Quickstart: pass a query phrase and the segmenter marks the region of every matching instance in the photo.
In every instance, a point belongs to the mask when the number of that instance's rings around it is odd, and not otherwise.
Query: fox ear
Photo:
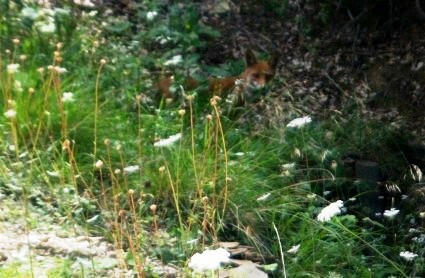
[[[251,49],[247,49],[245,54],[245,58],[247,65],[247,66],[251,66],[256,64],[258,61],[256,56]]]
[[[282,56],[278,53],[273,53],[270,57],[268,61],[269,66],[273,69],[276,69],[278,64],[281,57]]]

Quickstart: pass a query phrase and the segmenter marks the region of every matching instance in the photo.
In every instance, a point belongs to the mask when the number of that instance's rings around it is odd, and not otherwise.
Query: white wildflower
[[[59,74],[67,72],[67,69],[62,67],[56,66],[55,65],[54,70]]]
[[[128,166],[123,169],[123,172],[126,174],[131,174],[139,171],[140,168],[139,165],[131,165],[133,166]]]
[[[294,163],[287,163],[285,164],[284,164],[280,167],[282,167],[282,170],[287,170],[294,169],[296,164]]]
[[[91,11],[88,13],[88,16],[93,17],[97,15],[99,13],[95,10]]]
[[[389,209],[391,210],[385,210],[383,214],[384,216],[385,217],[389,219],[392,219],[401,211],[394,208]]]
[[[243,156],[246,154],[243,152],[237,152],[233,154],[236,156]]]
[[[160,43],[162,45],[163,45],[169,42],[170,40],[171,42],[171,37],[167,36],[166,37],[162,36],[160,36],[156,38],[156,41]]]
[[[271,194],[272,193],[267,193],[265,194],[264,194],[257,198],[256,200],[260,202],[263,201],[267,200]]]
[[[7,65],[7,71],[10,75],[11,74],[18,72],[20,65],[18,64],[11,64]]]
[[[334,216],[341,214],[341,210],[343,207],[343,201],[339,200],[337,201],[332,203],[326,207],[322,209],[322,210],[317,217],[318,220],[322,222],[326,222],[331,220],[330,219]]]
[[[71,92],[64,92],[62,97],[62,101],[65,102],[73,102],[74,100],[74,94]]]
[[[287,127],[294,127],[296,128],[304,126],[306,124],[311,122],[312,120],[310,116],[304,116],[306,117],[298,118],[297,118],[293,120],[287,124]]]
[[[147,20],[151,21],[159,14],[155,11],[150,11],[148,12],[147,12],[146,16]]]
[[[94,7],[95,5],[89,0],[74,0],[73,2],[77,5],[79,5],[85,7]]]
[[[163,139],[159,141],[154,143],[154,147],[166,147],[170,146],[177,141],[182,137],[182,135],[181,133],[177,133],[177,134],[171,136],[166,139]]]
[[[169,65],[176,65],[181,62],[182,62],[182,56],[180,55],[176,55],[174,56],[170,59],[165,62],[164,61],[164,65],[168,66]]]
[[[98,160],[95,164],[95,167],[100,169],[101,168],[102,168],[104,164],[102,160]]]
[[[406,260],[409,261],[411,261],[415,259],[418,255],[409,251],[404,251],[399,253],[400,257],[401,257]]]
[[[230,262],[230,253],[222,248],[214,250],[205,250],[202,254],[198,253],[194,254],[191,258],[188,266],[196,272],[201,272],[218,269],[222,263],[226,263]]]
[[[12,109],[10,109],[8,110],[3,114],[7,117],[5,118],[14,118],[16,115],[16,111]]]
[[[35,9],[30,7],[26,7],[22,9],[21,12],[22,17],[25,17],[33,20],[37,18],[39,15],[38,11]]]
[[[49,17],[47,21],[43,22],[37,22],[36,25],[40,32],[45,33],[52,33],[54,32],[56,28],[55,24],[54,19]]]
[[[295,254],[299,251],[300,245],[299,243],[298,245],[292,246],[289,250],[285,251],[290,254]]]

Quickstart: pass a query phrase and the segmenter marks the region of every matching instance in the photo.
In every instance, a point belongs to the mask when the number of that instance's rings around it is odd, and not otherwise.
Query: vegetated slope
[[[232,1],[227,10],[219,12],[216,1],[199,6],[204,15],[203,20],[221,32],[222,36],[211,44],[203,55],[205,63],[222,63],[227,59],[241,56],[242,50],[251,47],[258,51],[271,53],[276,52],[280,53],[282,58],[280,76],[284,81],[273,88],[271,93],[276,96],[267,103],[270,111],[266,111],[266,117],[278,122],[284,115],[275,113],[277,106],[286,111],[285,107],[292,106],[307,114],[323,117],[331,114],[336,110],[346,114],[353,114],[353,109],[360,112],[366,117],[386,121],[400,126],[403,132],[409,131],[417,142],[424,137],[425,131],[422,123],[425,113],[422,108],[425,104],[424,90],[425,82],[425,69],[423,59],[425,51],[423,33],[425,20],[416,6],[412,3],[397,1],[391,7],[385,0],[371,3],[353,1],[337,6],[337,1],[329,1],[325,3],[312,3],[305,1],[288,1],[282,4],[275,1]]]

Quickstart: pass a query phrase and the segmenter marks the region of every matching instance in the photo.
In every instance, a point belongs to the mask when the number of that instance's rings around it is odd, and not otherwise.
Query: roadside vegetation
[[[177,267],[182,277],[215,277],[231,265],[198,266],[193,259],[194,253],[218,249],[220,242],[235,242],[252,247],[253,253],[242,258],[257,262],[270,277],[418,277],[425,276],[424,181],[421,168],[405,157],[403,151],[409,135],[400,131],[400,126],[364,117],[363,104],[355,101],[342,112],[332,111],[321,117],[293,109],[277,120],[271,118],[264,122],[256,116],[262,111],[251,105],[233,108],[223,99],[206,95],[204,86],[190,91],[184,89],[184,79],[188,74],[204,82],[210,76],[237,75],[244,67],[243,60],[231,59],[218,67],[204,64],[199,53],[208,52],[209,43],[223,35],[217,30],[200,22],[201,15],[192,1],[155,1],[145,0],[133,7],[131,17],[107,7],[86,6],[69,1],[59,6],[34,4],[30,1],[0,1],[0,135],[0,200],[15,199],[27,233],[44,225],[37,219],[31,218],[31,211],[37,209],[64,227],[81,235],[105,237],[113,246],[117,256],[115,262],[107,265],[139,277],[160,277],[149,264],[151,258]],[[58,261],[58,267],[50,271],[47,277],[95,277],[98,270],[95,263],[77,270],[70,267],[75,259],[71,256]],[[0,277],[32,277],[33,258],[29,255],[30,270],[19,273],[19,263],[0,263]],[[156,86],[159,77],[173,75],[175,82],[171,89],[178,97],[172,101],[160,98]],[[277,74],[268,90],[285,88],[283,94],[296,97],[296,93],[283,75]],[[286,6],[266,0],[268,6],[277,5],[282,14]],[[273,102],[273,95],[265,95],[266,102]]]

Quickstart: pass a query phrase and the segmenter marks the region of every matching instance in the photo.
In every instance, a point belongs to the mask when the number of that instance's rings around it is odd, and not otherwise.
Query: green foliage
[[[298,254],[285,252],[287,272],[294,276],[343,276],[349,274],[356,277],[422,274],[423,259],[411,264],[400,261],[399,252],[404,249],[422,253],[421,246],[408,240],[409,220],[418,216],[400,215],[399,223],[389,223],[384,219],[378,219],[364,210],[371,202],[364,197],[370,190],[370,183],[349,177],[341,159],[351,156],[378,162],[382,172],[389,175],[396,172],[395,181],[411,187],[411,182],[401,180],[408,163],[400,158],[399,143],[402,138],[393,130],[377,122],[366,121],[355,115],[347,119],[340,117],[313,121],[301,127],[272,127],[258,133],[249,125],[241,126],[221,111],[226,104],[200,105],[200,94],[187,101],[184,113],[179,108],[180,103],[154,102],[156,78],[169,71],[180,84],[189,72],[200,69],[198,52],[206,49],[209,40],[218,36],[218,32],[200,22],[200,17],[191,1],[170,4],[166,1],[142,1],[132,18],[99,15],[97,19],[65,5],[52,16],[22,17],[23,8],[32,8],[35,14],[41,7],[27,7],[19,1],[15,6],[3,0],[0,27],[1,42],[0,71],[2,99],[0,106],[0,173],[0,189],[4,194],[19,196],[42,208],[46,195],[55,201],[52,210],[65,218],[66,225],[78,224],[85,231],[105,235],[120,249],[128,251],[125,257],[127,267],[137,269],[146,253],[150,252],[164,261],[184,265],[187,258],[205,245],[220,240],[234,240],[251,244],[271,263],[280,263],[280,245],[285,251],[300,243]],[[340,198],[348,210],[326,222],[317,221],[317,216],[323,207]],[[228,63],[219,68],[202,69],[217,76],[238,73],[243,67],[242,60]],[[288,2],[264,1],[279,14],[285,14]],[[52,277],[68,277],[72,274],[66,261],[60,270],[52,270]],[[154,143],[180,133],[182,137],[169,146],[157,147]],[[324,23],[329,20],[331,7],[324,3],[319,16]],[[54,21],[54,31],[43,33],[40,28],[45,22]],[[0,270],[0,275],[16,275],[14,265]],[[20,64],[18,72],[9,73],[6,66],[16,62]],[[272,223],[276,224],[282,242],[277,242]],[[67,72],[59,74],[51,65],[66,68]],[[72,100],[64,101],[66,92],[72,92]],[[5,114],[10,110],[16,111],[16,115]]]

